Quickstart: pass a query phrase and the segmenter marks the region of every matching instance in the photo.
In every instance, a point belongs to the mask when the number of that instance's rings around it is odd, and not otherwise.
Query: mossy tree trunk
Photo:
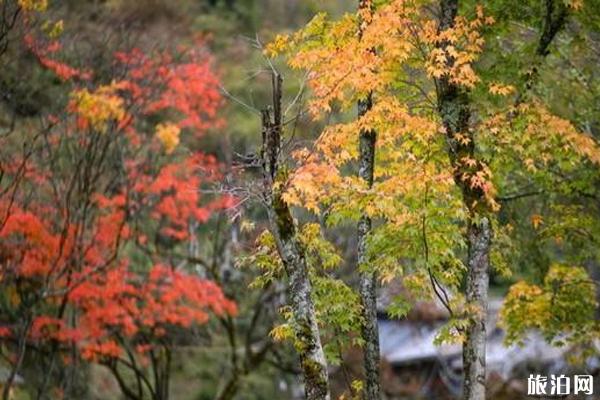
[[[281,109],[282,79],[280,75],[273,72],[273,107],[262,111],[262,134],[263,192],[268,214],[270,230],[275,239],[280,257],[289,281],[289,302],[292,312],[292,324],[296,349],[299,355],[307,400],[330,400],[327,365],[320,338],[312,295],[312,289],[304,249],[298,237],[298,232],[289,207],[283,199],[281,189],[278,184],[283,178],[278,164],[281,147],[281,137],[283,129]]]
[[[468,247],[466,286],[465,298],[470,307],[469,323],[466,329],[466,338],[463,348],[463,400],[485,400],[486,360],[486,323],[488,304],[489,271],[490,265],[489,257],[491,246],[492,231],[487,208],[485,194],[481,188],[472,186],[463,176],[474,176],[484,167],[484,163],[477,159],[475,152],[475,136],[470,126],[471,111],[468,91],[450,81],[446,75],[436,81],[438,109],[446,134],[448,155],[452,166],[455,182],[462,192],[463,200],[469,212],[466,240]],[[459,4],[458,0],[440,0],[441,12],[439,30],[442,31],[454,28]],[[467,136],[467,141],[457,141],[457,134]],[[475,166],[467,165],[464,160],[476,160]],[[438,45],[443,48],[450,44],[443,42]]]
[[[380,362],[380,354],[377,315],[377,277],[376,272],[368,267],[367,249],[366,242],[372,226],[371,218],[364,212],[360,218],[357,228],[358,241],[357,262],[359,273],[359,292],[362,304],[362,315],[363,319],[362,330],[365,377],[364,396],[365,400],[378,400],[380,396],[380,376],[379,372]],[[372,130],[359,131],[359,168],[358,175],[366,184],[369,189],[373,184],[376,137],[376,132]],[[366,114],[372,107],[372,95],[370,92],[366,98],[358,102],[358,118]],[[359,0],[359,11],[371,12],[373,6],[371,0]],[[367,21],[359,21],[359,35],[362,34],[363,24]]]

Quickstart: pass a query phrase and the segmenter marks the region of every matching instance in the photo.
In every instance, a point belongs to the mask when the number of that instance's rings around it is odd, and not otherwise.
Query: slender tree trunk
[[[363,350],[365,375],[364,400],[379,400],[380,396],[380,354],[377,315],[377,277],[375,271],[370,271],[367,266],[366,239],[371,230],[372,220],[367,214],[363,212],[357,226],[358,240],[357,261],[359,273],[359,293],[361,298],[363,323],[362,328],[362,338],[364,342]],[[359,177],[364,180],[370,189],[373,185],[376,132],[371,130],[359,132]],[[358,117],[362,116],[372,108],[372,96],[370,92],[365,99],[358,102]],[[358,7],[360,11],[372,12],[372,0],[359,0]],[[363,25],[366,21],[359,21],[359,35],[362,35]]]
[[[463,367],[464,371],[463,396],[465,400],[485,400],[486,359],[486,322],[488,303],[489,271],[490,265],[489,255],[493,233],[487,214],[485,196],[483,192],[477,188],[473,188],[462,179],[463,174],[474,174],[485,165],[475,156],[475,137],[469,127],[469,121],[471,114],[468,93],[463,89],[452,83],[444,76],[436,82],[439,113],[446,131],[449,157],[454,169],[455,182],[460,188],[469,213],[467,233],[468,255],[468,267],[466,283],[466,300],[475,311],[466,332],[466,341],[463,347]],[[549,46],[565,24],[567,15],[567,8],[561,0],[544,0],[544,17],[541,34],[536,51],[536,56],[544,58],[549,52]],[[453,28],[458,10],[459,0],[440,0],[441,15],[439,27],[440,31]],[[533,85],[538,73],[538,60],[526,75],[524,89],[517,97],[516,104],[520,103]],[[466,157],[477,162],[474,170],[469,170],[461,160]],[[454,138],[457,132],[468,137],[468,143],[460,143]],[[450,43],[440,43],[442,49]]]
[[[469,97],[466,90],[450,82],[447,77],[441,77],[436,83],[439,113],[446,133],[448,154],[453,170],[455,182],[461,190],[464,202],[469,212],[466,238],[468,247],[466,287],[466,299],[473,311],[470,316],[470,322],[466,330],[466,338],[463,348],[463,400],[485,400],[486,364],[486,331],[488,300],[489,272],[489,256],[491,244],[492,232],[487,213],[485,194],[479,187],[471,187],[470,182],[465,182],[464,175],[474,175],[485,166],[482,161],[476,159],[475,150],[475,137],[469,126],[471,114]],[[441,14],[439,31],[453,28],[458,10],[458,0],[440,0]],[[456,134],[467,135],[467,143],[456,140]],[[475,168],[464,164],[464,159],[476,160]],[[438,44],[442,49],[450,44],[442,42]]]
[[[281,89],[282,79],[279,74],[273,73],[273,109],[264,109],[262,122],[263,148],[262,152],[264,195],[267,207],[270,230],[276,240],[278,252],[289,280],[289,300],[293,318],[292,325],[296,342],[296,349],[299,355],[307,400],[330,400],[327,365],[319,334],[312,295],[312,289],[304,250],[297,235],[297,229],[288,206],[283,199],[281,190],[275,182],[281,179],[282,171],[278,171],[278,161],[281,144],[282,125],[281,104]]]
[[[558,0],[543,0],[544,6],[544,12],[542,18],[540,35],[535,52],[536,57],[531,64],[526,73],[524,79],[524,83],[516,98],[515,105],[519,105],[525,101],[533,88],[538,78],[540,65],[545,57],[550,54],[550,46],[558,33],[562,30],[566,23],[568,14],[568,8],[564,1]]]
[[[545,9],[541,35],[536,50],[536,55],[543,57],[547,56],[549,53],[549,48],[555,37],[564,26],[567,20],[568,10],[566,3],[564,1],[556,0],[544,0],[544,5]]]
[[[366,239],[371,230],[372,219],[364,213],[358,223],[358,247],[359,291],[361,297],[363,322],[362,329],[362,337],[365,343],[363,348],[365,373],[365,389],[364,394],[366,400],[376,400],[380,398],[380,381],[379,377],[380,355],[377,317],[376,298],[377,280],[376,273],[367,269]],[[367,182],[368,187],[372,187],[373,181],[376,133],[372,131],[362,131],[359,138],[359,177]],[[371,96],[364,101],[359,102],[358,107],[359,117],[371,108]]]
[[[10,400],[11,396],[11,390],[15,379],[16,379],[22,365],[27,347],[27,339],[32,322],[32,317],[28,315],[22,324],[22,327],[19,333],[16,360],[10,371],[2,389],[2,400]]]
[[[535,53],[536,57],[531,66],[525,75],[525,80],[521,90],[517,95],[515,105],[519,105],[526,100],[538,78],[540,64],[545,57],[550,54],[550,47],[557,35],[564,27],[567,21],[568,13],[567,5],[562,0],[544,0],[544,12],[542,20],[542,27]]]
[[[486,320],[488,305],[489,268],[489,255],[491,239],[491,229],[488,219],[484,217],[478,223],[471,221],[468,228],[468,273],[466,283],[466,299],[469,304],[475,307],[477,311],[466,331],[467,337],[463,350],[464,381],[463,386],[463,398],[468,400],[485,399],[486,355]]]

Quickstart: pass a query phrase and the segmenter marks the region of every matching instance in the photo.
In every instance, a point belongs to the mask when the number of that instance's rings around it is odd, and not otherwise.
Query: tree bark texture
[[[267,208],[270,230],[276,241],[278,252],[289,280],[289,302],[293,315],[292,327],[295,335],[296,349],[299,355],[307,400],[330,400],[327,365],[320,338],[312,295],[312,289],[304,249],[297,235],[297,229],[289,207],[283,199],[281,189],[276,184],[282,173],[278,166],[282,132],[281,97],[282,77],[274,72],[273,77],[273,108],[262,111],[262,129],[263,147],[262,152],[264,195]]]
[[[372,221],[370,217],[363,213],[360,218],[357,229],[358,233],[358,243],[357,258],[359,274],[359,292],[362,304],[362,315],[363,319],[362,330],[365,377],[365,389],[364,394],[366,400],[378,400],[380,396],[380,380],[379,376],[380,356],[377,316],[376,298],[377,288],[377,279],[376,272],[367,269],[366,239],[371,230]],[[369,188],[373,183],[374,164],[376,133],[372,131],[362,131],[359,135],[359,177],[366,181]],[[371,100],[370,96],[365,101],[361,101],[358,105],[359,117],[371,108]]]
[[[463,389],[463,398],[468,400],[485,399],[486,358],[486,321],[488,305],[489,265],[489,255],[491,240],[491,229],[488,219],[484,217],[477,223],[471,221],[468,228],[468,273],[466,281],[466,301],[477,309],[476,313],[472,319],[472,323],[468,325],[466,332],[467,339],[463,348],[463,364],[464,368]]]
[[[362,338],[364,342],[363,351],[365,375],[364,400],[380,400],[380,354],[377,315],[377,276],[375,271],[370,270],[367,266],[366,241],[371,229],[372,222],[370,217],[363,212],[358,223],[357,230],[358,239],[357,262],[359,274],[359,293],[361,298],[363,323],[362,328]],[[364,180],[369,188],[373,186],[376,132],[370,130],[359,132],[359,177]],[[362,116],[372,108],[372,96],[370,92],[365,99],[358,102],[358,117]],[[362,11],[372,12],[372,0],[359,0],[358,9]],[[363,33],[363,21],[359,21],[359,36]]]
[[[464,174],[474,174],[485,165],[478,160],[474,170],[464,164],[463,159],[476,159],[475,150],[475,137],[469,125],[471,115],[469,98],[466,90],[449,81],[448,77],[445,76],[436,81],[439,114],[446,132],[448,155],[453,168],[454,179],[462,194],[464,202],[469,211],[467,235],[468,254],[466,284],[466,299],[473,311],[470,316],[470,322],[466,331],[466,338],[463,348],[463,400],[485,400],[486,366],[486,325],[488,302],[489,268],[490,268],[489,257],[491,245],[492,231],[487,215],[485,193],[478,187],[473,188],[468,181],[463,180]],[[458,0],[440,0],[441,12],[439,30],[453,29],[459,6]],[[460,142],[455,138],[458,133],[468,136],[468,143]],[[442,42],[437,44],[442,48],[450,44]]]

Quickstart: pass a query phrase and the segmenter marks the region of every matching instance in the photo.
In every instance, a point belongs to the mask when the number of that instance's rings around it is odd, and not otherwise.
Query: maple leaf
[[[532,227],[533,225],[534,229],[538,229],[538,228],[543,222],[543,218],[541,215],[535,214],[533,215],[532,215],[530,219],[531,219]]]

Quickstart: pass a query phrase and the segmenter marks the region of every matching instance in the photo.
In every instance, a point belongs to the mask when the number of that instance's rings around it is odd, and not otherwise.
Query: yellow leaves
[[[506,342],[511,343],[519,340],[527,329],[539,329],[549,339],[557,338],[569,340],[569,333],[578,338],[580,330],[584,330],[594,323],[592,317],[596,306],[595,297],[595,287],[584,268],[560,265],[554,265],[549,269],[542,286],[519,282],[511,287],[506,297],[500,316],[501,323],[507,330]]]
[[[531,219],[532,226],[537,230],[542,223],[543,225],[543,218],[542,216],[538,214],[533,214],[535,215],[532,215],[530,219]]]
[[[481,80],[475,73],[471,65],[471,60],[462,64],[455,63],[459,65],[458,67],[454,68],[450,75],[453,83],[464,86],[468,88],[472,88]]]
[[[413,22],[418,18],[418,9],[408,1],[404,0],[395,0],[378,8],[372,16],[370,23],[363,30],[363,34],[361,40],[362,44],[368,48],[382,49],[387,54],[382,60],[381,67],[385,70],[391,69],[395,66],[407,60],[414,49],[414,44],[407,40],[410,34]]]
[[[500,313],[500,324],[507,329],[507,336],[506,341],[509,343],[516,341],[528,328],[542,325],[550,316],[549,308],[547,302],[541,301],[543,293],[543,289],[536,285],[532,285],[522,281],[515,284],[510,288]]]
[[[58,20],[60,21],[53,22],[49,21],[45,21],[42,26],[42,30],[51,38],[56,38],[61,35],[64,29],[64,24],[63,20]]]
[[[560,186],[555,186],[555,182],[561,182],[560,175],[569,176],[579,168],[584,168],[588,162],[600,165],[600,145],[590,136],[578,131],[572,123],[551,113],[545,106],[538,102],[534,101],[528,103],[524,103],[515,108],[509,107],[504,112],[494,115],[483,123],[477,138],[489,148],[495,148],[500,157],[496,159],[494,168],[501,171],[521,165],[519,173],[536,178],[541,185],[551,185],[550,190],[571,190]],[[558,174],[549,171],[560,171]]]
[[[509,85],[505,85],[498,83],[491,83],[489,86],[489,92],[494,95],[507,96],[515,92],[515,88],[513,86]]]
[[[364,386],[363,381],[356,379],[352,381],[351,386],[355,394],[356,393],[362,393],[363,391]]]
[[[122,87],[122,83],[114,83],[100,87],[94,91],[90,91],[87,89],[79,89],[72,92],[71,97],[70,108],[76,112],[80,118],[80,126],[83,128],[89,127],[101,132],[106,132],[108,122],[113,121],[120,121],[125,117],[124,100],[116,92]]]
[[[359,3],[358,13],[359,19],[361,23],[361,32],[372,22],[373,12],[373,2],[370,0],[364,0]]]
[[[431,49],[429,62],[426,68],[429,76],[438,79],[446,75],[452,83],[470,88],[474,87],[480,80],[472,68],[471,63],[476,60],[476,55],[468,52],[459,52],[453,51],[457,55],[454,57],[443,49]],[[454,50],[454,47],[449,46],[449,49]]]
[[[582,133],[577,132],[575,129],[570,129],[565,132],[565,137],[570,143],[573,147],[576,152],[585,157],[595,164],[600,166],[600,148],[597,142],[592,138]]]
[[[273,58],[286,51],[290,44],[290,36],[286,35],[278,34],[273,41],[268,44],[265,48],[264,52],[268,57]]]
[[[465,157],[461,160],[462,162],[462,163],[468,167],[472,168],[476,166],[478,164],[477,160],[471,158]]]
[[[471,189],[478,189],[482,191],[486,204],[491,207],[492,210],[499,210],[499,204],[495,201],[496,190],[492,181],[493,173],[487,164],[479,160],[468,157],[464,157],[459,160],[458,170],[460,173],[460,179]],[[470,205],[474,209],[477,205],[477,199],[476,202]]]
[[[394,271],[390,271],[384,270],[383,272],[379,274],[379,279],[382,285],[386,285],[393,281],[397,276],[396,272]]]
[[[347,14],[337,21],[329,21],[321,13],[304,29],[293,35],[292,39],[287,41],[287,47],[292,54],[288,62],[292,68],[307,70],[309,79],[308,84],[315,94],[309,105],[310,112],[315,117],[329,111],[334,104],[346,109],[354,106],[357,99],[369,92],[377,92],[386,86],[394,84],[392,71],[396,71],[401,64],[408,59],[415,49],[413,43],[406,39],[410,36],[410,23],[417,13],[417,8],[405,1],[396,0],[380,7],[373,13],[369,10],[361,10],[358,15]],[[286,39],[278,36],[269,48],[269,52],[274,53],[286,45]],[[362,28],[358,26],[358,21],[362,22]]]
[[[397,83],[397,75],[405,63],[415,61],[422,63],[429,76],[438,79],[447,76],[451,82],[471,88],[480,81],[472,66],[483,50],[484,41],[480,31],[483,26],[493,23],[493,19],[485,16],[481,7],[477,9],[477,17],[471,20],[458,16],[454,28],[438,32],[436,20],[424,14],[415,2],[403,0],[394,0],[374,10],[360,10],[356,16],[348,14],[338,21],[329,21],[323,13],[314,18],[306,28],[290,36],[277,36],[267,48],[266,53],[272,56],[284,51],[291,53],[289,64],[293,68],[307,70],[309,79],[308,83],[315,94],[308,107],[314,117],[330,111],[334,103],[344,109],[354,106],[357,99],[369,92],[383,92]],[[427,60],[423,60],[423,47],[428,51]],[[359,28],[358,21],[362,23]]]
[[[446,69],[447,63],[447,58],[443,49],[435,49],[431,50],[430,55],[430,61],[427,67],[427,71],[428,75],[434,78],[439,79],[447,73]]]
[[[162,144],[165,149],[166,154],[170,154],[176,148],[179,143],[180,127],[175,124],[171,123],[162,123],[156,126],[156,135],[158,139]]]
[[[486,16],[485,14],[484,7],[480,4],[479,3],[476,7],[476,15],[477,17],[475,21],[476,26],[487,25],[492,25],[495,23],[495,19],[491,16]]]
[[[240,225],[240,231],[244,233],[249,233],[253,231],[256,227],[254,222],[245,218],[241,220]]]
[[[471,142],[471,138],[467,135],[458,132],[454,134],[454,139],[458,141],[461,145],[465,146],[469,144]]]
[[[518,282],[510,288],[509,297],[518,299],[523,300],[528,300],[536,297],[542,294],[542,289],[535,285],[530,285],[525,282]]]
[[[23,10],[28,11],[36,11],[41,12],[46,10],[48,5],[48,1],[46,0],[18,0],[18,4]]]
[[[538,151],[538,157],[542,158],[542,161],[547,162],[553,158],[558,158],[561,154],[569,156],[570,154],[582,157],[597,165],[600,165],[600,145],[591,137],[578,131],[570,121],[561,118],[554,115],[539,103],[533,103],[519,110],[521,112],[527,115],[529,122],[526,132],[536,144],[540,148],[548,148],[548,151],[552,150],[554,154],[545,154],[545,152]]]
[[[537,171],[537,167],[535,165],[535,160],[534,160],[531,158],[526,158],[524,161],[525,166],[528,171],[533,172]]]
[[[300,239],[305,249],[308,263],[311,268],[326,270],[336,268],[341,264],[342,260],[334,245],[323,237],[322,228],[318,223],[309,223],[304,225],[303,224],[300,234]]]
[[[285,323],[275,327],[271,330],[269,334],[275,341],[280,342],[293,338],[294,336],[292,328],[289,324]]]
[[[584,1],[582,0],[564,0],[564,3],[570,8],[576,11],[582,10]]]
[[[60,20],[55,23],[49,31],[48,34],[50,38],[55,38],[61,35],[64,29],[64,27],[63,20]]]

